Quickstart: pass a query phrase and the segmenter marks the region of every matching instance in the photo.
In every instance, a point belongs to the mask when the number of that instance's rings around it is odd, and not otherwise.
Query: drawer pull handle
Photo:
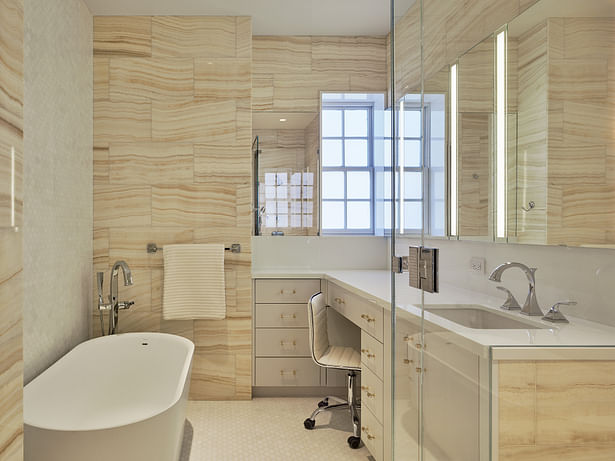
[[[297,373],[296,370],[294,370],[290,371],[280,370],[280,375],[283,376],[289,375],[296,376]]]
[[[413,342],[414,340],[414,338],[410,336],[405,336],[403,339],[404,342]]]
[[[289,290],[284,290],[283,288],[280,292],[280,295],[289,294],[295,295],[297,290],[293,289],[292,292]]]
[[[370,358],[374,358],[377,356],[374,354],[369,354],[368,352],[367,357]]]
[[[425,368],[417,367],[416,370],[417,373],[422,373],[420,372],[425,373],[426,371],[426,369]]]
[[[375,322],[375,318],[373,318],[366,314],[361,314],[361,318],[365,320],[369,323],[371,322]]]
[[[361,386],[361,390],[365,390],[365,391],[369,390],[369,387],[367,386]]]
[[[375,393],[371,393],[368,391],[366,391],[366,393],[367,397],[372,398],[376,396],[376,394]]]
[[[375,439],[375,436],[371,435],[369,432],[369,431],[368,427],[362,425],[361,430],[366,433],[368,439],[371,440]]]
[[[282,320],[289,319],[296,319],[296,314],[281,314],[280,317]]]
[[[283,348],[287,346],[297,347],[296,346],[296,341],[294,340],[292,341],[280,341],[280,346]]]
[[[426,347],[426,346],[420,343],[416,343],[415,346],[418,349],[425,349]]]
[[[335,300],[334,301],[338,304],[345,304],[345,302],[343,298],[337,297],[333,299]]]
[[[403,362],[404,364],[408,364],[413,363],[413,360],[408,359],[404,359]]]

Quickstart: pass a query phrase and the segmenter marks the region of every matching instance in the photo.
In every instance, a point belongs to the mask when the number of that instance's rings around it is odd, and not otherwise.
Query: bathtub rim
[[[82,432],[101,431],[115,429],[127,426],[151,419],[168,411],[180,401],[184,395],[184,391],[189,384],[188,380],[190,377],[195,347],[193,341],[181,336],[169,333],[153,332],[127,332],[93,338],[87,340],[80,343],[73,348],[56,361],[24,387],[24,402],[26,397],[26,388],[58,363],[66,359],[71,352],[92,342],[98,342],[109,341],[116,337],[122,337],[133,336],[138,338],[142,336],[155,337],[172,337],[174,341],[178,341],[185,344],[188,348],[188,353],[183,365],[179,381],[184,384],[176,390],[173,399],[170,404],[151,414],[145,414],[138,418],[124,421],[120,424],[112,425],[102,425],[98,427],[85,429],[77,427],[75,428],[61,428],[35,424],[29,421],[24,410],[23,419],[23,424],[34,428],[51,431],[64,432]]]

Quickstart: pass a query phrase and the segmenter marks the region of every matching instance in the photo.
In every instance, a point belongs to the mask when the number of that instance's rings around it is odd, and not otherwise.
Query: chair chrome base
[[[353,427],[353,436],[348,438],[348,443],[350,447],[354,449],[359,448],[361,443],[360,432],[360,413],[359,415],[360,404],[355,397],[354,389],[356,380],[356,373],[352,371],[347,374],[347,386],[348,396],[346,401],[334,396],[328,396],[318,403],[318,408],[313,412],[311,416],[304,421],[304,427],[309,430],[314,429],[316,423],[315,419],[317,415],[325,411],[333,409],[346,407],[350,410]]]

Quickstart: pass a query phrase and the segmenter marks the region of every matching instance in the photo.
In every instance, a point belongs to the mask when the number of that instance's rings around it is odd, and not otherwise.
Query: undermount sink
[[[545,327],[537,323],[512,318],[484,306],[467,304],[468,305],[429,305],[425,306],[425,311],[466,327],[474,329],[541,329]]]

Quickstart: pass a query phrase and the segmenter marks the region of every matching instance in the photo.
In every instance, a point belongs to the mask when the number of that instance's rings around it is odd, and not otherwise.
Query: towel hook
[[[535,203],[534,201],[530,201],[528,204],[528,208],[522,206],[522,210],[526,212],[528,212],[535,208]]]

